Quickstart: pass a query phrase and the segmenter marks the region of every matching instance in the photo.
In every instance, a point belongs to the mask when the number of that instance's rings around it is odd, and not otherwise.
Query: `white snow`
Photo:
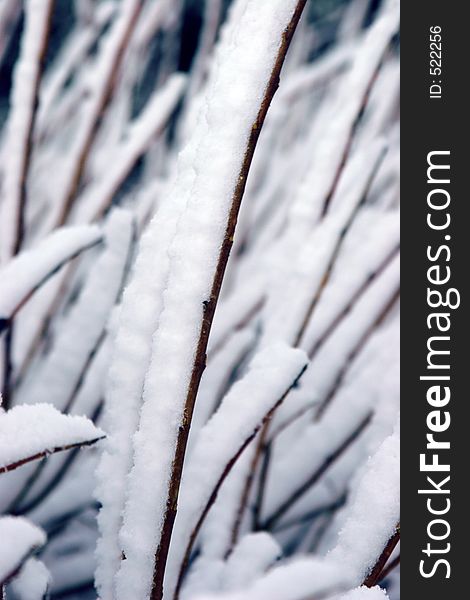
[[[42,453],[48,453],[67,446],[81,444],[94,441],[104,436],[104,432],[98,428],[87,418],[78,416],[64,415],[48,404],[37,404],[33,405],[18,405],[6,412],[0,413],[0,473],[9,466]]]
[[[115,149],[112,162],[106,166],[105,176],[94,185],[89,187],[83,197],[78,199],[76,212],[71,219],[75,222],[87,223],[92,221],[104,211],[138,159],[148,148],[151,143],[164,129],[172,113],[184,90],[186,79],[183,74],[174,74],[166,83],[164,87],[156,92],[146,105],[141,115],[129,126],[125,140]]]
[[[202,320],[203,302],[209,298],[220,247],[224,236],[233,193],[243,160],[247,141],[278,51],[281,37],[297,2],[250,1],[235,4],[242,15],[223,32],[203,106],[189,142],[179,157],[177,180],[168,201],[185,207],[175,228],[175,235],[166,246],[171,269],[168,277],[159,282],[162,296],[162,308],[153,342],[152,359],[145,383],[139,429],[134,437],[134,464],[130,474],[123,528],[120,535],[122,549],[126,557],[117,576],[117,598],[128,598],[130,593],[140,598],[148,596],[152,580],[153,554],[159,542],[159,532],[165,510],[168,486],[177,437]],[[166,224],[159,210],[153,224],[156,229],[155,244],[161,245],[166,239],[160,234],[173,226],[171,219]],[[144,481],[153,482],[144,490],[142,485]],[[159,457],[158,463],[152,459],[157,453]]]
[[[116,76],[119,72],[124,53],[126,39],[131,36],[137,19],[143,5],[142,0],[123,0],[119,5],[118,13],[105,37],[100,41],[97,59],[87,73],[87,84],[88,93],[83,105],[84,114],[72,148],[68,153],[66,166],[63,176],[63,189],[57,201],[57,211],[55,216],[58,220],[62,217],[61,213],[72,195],[76,179],[82,174],[83,167],[87,160],[90,148],[95,138],[97,129],[96,124],[102,110],[106,105],[109,94],[116,82]]]
[[[38,366],[30,379],[18,392],[18,402],[48,402],[60,410],[65,410],[70,402],[75,388],[81,376],[86,363],[99,342],[114,305],[118,301],[132,250],[133,220],[131,213],[122,209],[116,209],[111,212],[102,232],[105,247],[89,271],[88,277],[78,299],[61,322],[49,352],[42,363]]]
[[[282,555],[282,551],[279,545],[271,535],[265,532],[258,532],[245,535],[235,547],[226,562],[222,583],[222,589],[231,590],[241,589],[254,582],[257,577],[265,572]]]
[[[337,564],[325,563],[317,559],[309,558],[299,558],[293,561],[274,568],[241,591],[214,595],[201,595],[193,596],[193,600],[213,600],[217,599],[224,600],[297,600],[314,596],[327,597],[337,590],[347,585],[347,581],[342,574],[341,566]]]
[[[29,558],[22,568],[19,575],[13,581],[12,586],[16,596],[23,600],[42,600],[47,592],[51,577],[49,572],[42,562],[34,558]]]
[[[350,591],[343,595],[339,596],[337,600],[387,600],[388,596],[384,590],[377,586],[370,588],[362,586]]]
[[[0,538],[3,542],[0,546],[0,584],[14,574],[32,552],[44,544],[46,540],[46,536],[42,530],[23,517],[16,517],[6,516],[0,518]]]
[[[368,463],[355,493],[353,502],[348,512],[348,517],[339,538],[337,545],[329,555],[327,559],[341,564],[345,570],[350,572],[353,585],[360,584],[382,552],[387,542],[393,534],[400,518],[400,486],[399,447],[399,431],[397,427],[393,434],[386,439]]]
[[[308,558],[295,560],[275,568],[239,593],[223,595],[223,600],[296,600],[321,594],[328,590],[334,592],[339,588],[349,588],[359,585],[372,567],[394,531],[399,519],[399,444],[398,431],[396,431],[385,440],[376,453],[370,460],[358,485],[352,505],[348,510],[348,517],[335,548],[322,560]],[[376,590],[370,597],[374,599],[384,597],[382,593]],[[366,593],[360,597],[369,598]]]
[[[293,235],[299,236],[300,232],[305,231],[318,218],[325,200],[332,187],[334,180],[350,138],[355,121],[360,110],[363,100],[392,37],[397,32],[399,13],[395,6],[382,14],[368,31],[357,52],[352,68],[344,80],[334,99],[325,104],[324,114],[321,116],[320,127],[315,134],[322,139],[322,143],[316,146],[310,168],[298,189],[294,203],[289,215],[290,229]]]
[[[51,535],[38,560],[27,551],[6,593],[30,600],[40,599],[51,575],[48,592],[55,596],[90,582],[95,571],[99,600],[147,600],[167,501],[168,487],[198,340],[241,164],[284,27],[297,3],[293,0],[247,0],[195,2],[188,22],[186,0],[72,0],[70,28],[54,37],[53,60],[38,67],[50,0],[0,0],[0,63],[25,10],[10,100],[0,116],[0,222],[0,384],[5,374],[5,329],[12,325],[10,412],[0,411],[0,450],[18,462],[51,453],[59,443],[74,446],[78,430],[98,432],[87,420],[71,420],[52,409],[93,419],[109,436],[85,452],[61,452],[8,471],[0,465],[0,503],[5,513],[24,514]],[[318,22],[307,7],[295,33],[253,159],[213,325],[186,448],[176,516],[164,580],[164,600],[170,600],[192,532],[197,531],[179,599],[291,600],[324,597],[330,600],[372,600],[397,599],[398,568],[387,579],[387,591],[360,587],[398,521],[398,431],[394,432],[399,408],[399,45],[396,41],[398,1],[387,0],[370,16],[367,0],[353,0]],[[18,256],[11,257],[22,189],[18,185],[27,169],[24,234]],[[182,35],[197,21],[199,34],[191,65],[180,62]],[[299,348],[309,357],[309,367],[257,436],[259,426],[306,360]],[[368,415],[367,427],[337,457],[334,453]],[[98,227],[71,227],[50,234],[62,220],[69,225],[98,223]],[[99,511],[92,495],[97,469]],[[18,532],[11,548],[29,537]],[[32,133],[30,161],[26,151]]]
[[[234,384],[219,408],[199,433],[184,470],[180,493],[181,502],[174,528],[165,580],[165,594],[170,598],[189,539],[199,519],[226,467],[258,428],[269,412],[281,399],[299,376],[308,363],[306,355],[302,351],[280,344],[263,349],[254,357],[245,376]]]
[[[97,226],[77,226],[75,227],[65,227],[57,230],[33,248],[22,252],[0,269],[0,279],[2,283],[2,293],[0,299],[0,320],[9,319],[28,298],[43,282],[48,276],[73,257],[83,250],[99,242],[102,237],[102,230]]]

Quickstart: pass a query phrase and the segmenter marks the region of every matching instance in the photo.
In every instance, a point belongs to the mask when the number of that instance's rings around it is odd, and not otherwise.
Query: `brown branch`
[[[23,513],[33,509],[38,504],[44,500],[57,485],[73,461],[75,456],[74,452],[71,452],[67,461],[59,469],[47,486],[38,494],[37,498],[29,502],[26,506],[22,506],[22,502],[27,496],[33,485],[39,478],[43,470],[46,463],[44,461],[40,463],[10,504],[8,511],[13,513],[17,511],[16,507],[19,506],[19,512]],[[108,334],[107,329],[103,329],[96,342],[89,352],[79,373],[74,387],[64,406],[63,413],[69,413],[86,379],[86,376],[95,358],[105,341]],[[119,302],[132,266],[132,257],[133,251],[136,241],[136,229],[134,222],[133,227],[133,234],[130,241],[126,260],[122,274],[120,284],[116,298],[116,303]],[[102,401],[101,399],[90,417],[95,424],[102,408]]]
[[[400,563],[400,555],[396,556],[390,563],[388,563],[380,575],[379,579],[379,583],[385,579]]]
[[[3,0],[0,4],[0,66],[1,66],[9,47],[9,45],[14,34],[21,12],[21,4],[20,0]]]
[[[3,364],[2,373],[3,379],[1,383],[2,397],[2,407],[6,410],[11,406],[11,387],[13,371],[12,353],[13,335],[13,323],[9,322],[6,320],[0,320],[0,333],[2,330],[2,325],[9,326],[2,341],[1,355]]]
[[[308,324],[311,319],[315,309],[331,277],[335,265],[347,235],[352,226],[357,215],[364,204],[371,186],[379,169],[386,152],[381,152],[377,158],[360,194],[358,201],[347,221],[339,233],[334,247],[324,273],[321,283],[306,312],[302,323],[298,331],[294,342],[294,346],[300,345]]]
[[[187,565],[188,565],[192,549],[195,541],[202,525],[217,497],[219,491],[222,485],[236,463],[245,450],[253,440],[261,429],[265,430],[266,426],[269,422],[277,409],[283,402],[293,388],[295,387],[308,366],[304,366],[301,371],[279,399],[275,403],[266,414],[250,435],[245,439],[237,451],[229,461],[225,467],[223,472],[216,484],[191,534],[180,569],[174,599],[177,600]]]
[[[201,377],[206,364],[206,352],[209,335],[225,271],[233,241],[237,219],[257,141],[272,99],[279,85],[280,72],[293,35],[307,0],[298,0],[295,10],[288,25],[283,33],[277,56],[256,119],[252,126],[233,196],[225,234],[214,276],[210,298],[204,305],[203,317],[182,420],[178,435],[168,491],[166,508],[163,520],[160,542],[156,551],[151,600],[161,600],[163,595],[163,584],[165,568],[177,509],[177,504],[184,459],[193,411]]]
[[[260,469],[256,497],[253,508],[253,530],[259,530],[260,526],[262,510],[264,502],[264,498],[268,476],[272,452],[272,444],[269,442],[266,443],[266,439],[269,432],[267,426],[263,431],[264,434],[259,441],[263,443],[263,458]]]
[[[4,473],[12,471],[21,466],[38,459],[44,458],[52,454],[59,452],[81,447],[91,445],[104,438],[106,436],[101,436],[90,440],[76,443],[45,450],[28,457],[2,467],[0,467],[0,473]]]
[[[344,307],[338,314],[308,352],[309,359],[312,360],[341,323],[350,312],[356,303],[368,289],[372,282],[376,280],[383,272],[397,255],[399,251],[399,245],[397,245],[385,258],[381,264],[372,272],[368,276],[364,282],[356,291]],[[312,402],[301,408],[279,425],[270,435],[269,444],[294,422],[313,408],[315,403]]]
[[[382,263],[372,272],[369,275],[365,281],[353,295],[346,305],[328,327],[319,339],[318,339],[309,352],[309,357],[311,361],[323,345],[344,318],[352,309],[356,303],[363,295],[365,291],[369,288],[370,284],[378,278],[389,265],[397,255],[399,251],[399,245],[397,245],[386,257]]]
[[[339,164],[331,187],[325,199],[322,211],[322,218],[326,216],[332,199],[336,190],[344,168],[348,160],[356,132],[360,123],[366,107],[368,103],[371,92],[375,83],[383,61],[381,60],[372,75],[364,92],[358,112],[350,128],[348,138],[343,150],[343,153]],[[388,46],[384,49],[384,53],[388,50]]]
[[[367,415],[336,449],[329,454],[317,470],[303,483],[295,490],[291,494],[261,526],[262,529],[271,530],[278,523],[281,518],[310,488],[314,486],[325,473],[362,433],[371,421],[372,415],[370,411]]]
[[[23,144],[19,176],[17,184],[17,198],[18,203],[15,222],[13,224],[13,246],[6,251],[12,256],[16,255],[21,247],[24,235],[24,213],[27,197],[27,182],[33,147],[33,135],[37,113],[39,88],[44,68],[50,26],[54,3],[54,0],[50,0],[47,8],[46,25],[38,56],[38,68],[33,83],[33,100],[29,111],[26,137],[22,140]],[[10,386],[13,368],[11,356],[13,336],[12,327],[4,338],[2,353],[4,357],[3,379],[2,384],[4,408],[8,408],[10,401]],[[20,5],[11,3],[12,19],[19,17]],[[4,319],[0,319],[0,333],[7,323]]]
[[[38,97],[40,84],[44,68],[51,21],[55,0],[44,0],[44,2],[48,1],[45,28],[39,51],[37,58],[38,64],[38,68],[33,83],[33,98],[28,117],[27,131],[25,139],[23,141],[21,168],[19,175],[18,186],[18,208],[16,216],[16,222],[13,224],[14,228],[14,234],[13,245],[11,249],[13,256],[17,254],[21,247],[24,235],[24,213],[27,197],[27,182],[33,147],[33,135],[39,102]]]
[[[250,466],[249,471],[246,477],[240,500],[234,522],[232,526],[230,545],[225,554],[226,560],[231,553],[238,539],[243,517],[249,500],[250,494],[256,475],[259,461],[266,449],[265,446],[265,441],[269,428],[270,423],[268,421],[263,428],[259,437],[258,442]]]
[[[28,495],[33,485],[29,486],[27,482],[23,488],[11,503],[9,511],[13,514],[25,514],[31,511],[43,502],[57,486],[61,481],[76,459],[81,447],[80,445],[71,449],[64,461],[57,471],[42,489],[38,491],[36,496],[31,499],[26,503],[23,501],[28,499]],[[94,423],[98,419],[102,409],[103,402],[101,399],[90,418]],[[37,475],[33,474],[31,478],[33,484],[39,480],[43,465],[45,468],[46,461],[43,460],[39,465]]]
[[[367,587],[374,587],[383,577],[382,573],[386,564],[398,543],[400,539],[400,524],[398,524],[395,531],[388,541],[383,551],[377,560],[377,561],[367,576],[364,580],[363,585]]]
[[[77,158],[62,202],[62,206],[56,226],[61,226],[66,222],[79,188],[89,156],[104,116],[106,110],[110,102],[116,86],[124,56],[145,0],[141,0],[136,3],[128,21],[119,44],[118,45],[109,70],[106,74],[90,125],[83,143],[79,150]]]
[[[102,242],[102,238],[99,239],[84,245],[72,254],[65,257],[58,263],[19,300],[18,304],[13,309],[10,314],[4,315],[0,315],[0,334],[11,326],[12,320],[19,311],[41,286],[42,286],[66,264],[74,259],[84,251],[92,248]]]
[[[317,409],[315,416],[315,421],[319,421],[336,394],[354,361],[364,348],[375,330],[385,319],[393,308],[398,299],[401,291],[397,288],[393,293],[380,313],[373,321],[362,335],[358,342],[350,352],[344,364],[332,385]]]
[[[4,586],[8,584],[12,579],[18,575],[21,569],[24,564],[36,551],[40,547],[35,545],[35,546],[30,547],[28,551],[22,556],[18,560],[18,564],[14,566],[10,572],[6,575],[0,583],[0,592],[4,592],[0,597],[4,600],[6,599]],[[1,541],[6,541],[5,539]]]

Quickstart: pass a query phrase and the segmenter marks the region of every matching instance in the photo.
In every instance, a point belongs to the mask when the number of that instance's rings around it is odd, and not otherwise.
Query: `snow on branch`
[[[24,600],[41,600],[45,597],[51,580],[51,576],[44,563],[33,557],[26,561],[17,577],[12,581],[12,587],[15,595]]]
[[[107,209],[116,193],[137,161],[145,152],[153,141],[161,134],[165,127],[183,93],[186,79],[183,74],[174,74],[162,89],[157,91],[148,102],[141,115],[129,126],[125,140],[115,151],[116,155],[105,177],[95,185],[90,187],[84,196],[78,199],[76,212],[71,219],[75,222],[87,223],[93,221]]]
[[[348,517],[341,532],[338,543],[328,557],[332,560],[342,564],[344,569],[351,573],[352,584],[359,585],[374,566],[390,538],[395,534],[400,517],[399,511],[400,499],[399,438],[399,433],[397,428],[392,435],[385,439],[378,450],[365,467],[365,471],[358,484],[351,506],[346,508],[348,512]],[[367,544],[357,542],[360,540],[367,540]]]
[[[68,162],[68,176],[64,179],[65,187],[61,198],[58,204],[57,219],[57,224],[62,225],[66,222],[81,181],[88,159],[90,152],[96,138],[102,116],[111,98],[119,76],[121,66],[125,52],[143,5],[143,0],[124,0],[120,3],[118,14],[105,38],[100,45],[100,52],[89,78],[90,89],[89,97],[85,105],[86,114],[81,126],[78,138],[71,152],[71,156]]]
[[[156,231],[154,244],[160,245],[163,240],[159,234],[162,229],[173,229],[174,234],[165,250],[171,269],[163,274],[158,293],[162,298],[149,366],[145,381],[139,428],[134,438],[134,463],[129,477],[126,506],[120,539],[124,556],[116,581],[117,598],[128,598],[130,593],[139,598],[162,598],[164,567],[171,537],[188,434],[199,382],[205,365],[205,353],[211,324],[232,242],[237,217],[257,139],[272,97],[277,87],[280,71],[286,51],[305,2],[250,2],[236,3],[234,11],[244,6],[244,11],[228,25],[222,36],[200,116],[187,147],[180,153],[177,178],[169,202],[179,204],[182,209],[176,224],[171,218],[165,225],[165,214],[159,211],[150,229]],[[144,481],[153,482],[143,494],[141,485]],[[157,463],[151,459],[156,451],[161,458]]]
[[[43,531],[23,517],[13,517],[8,516],[0,518],[0,538],[3,542],[0,546],[0,587],[7,582],[15,575],[23,564],[35,550],[42,546],[46,542],[46,537]]]
[[[379,587],[368,588],[364,586],[361,586],[342,595],[336,598],[339,600],[387,600],[388,596],[386,592]],[[332,598],[332,600],[336,600],[335,598]]]
[[[24,219],[24,207],[26,200],[28,172],[32,150],[32,141],[38,98],[38,93],[44,59],[53,4],[53,0],[28,0],[25,4],[25,32],[23,36],[20,57],[15,70],[11,99],[12,108],[9,113],[6,138],[4,142],[3,153],[5,160],[3,168],[3,182],[1,192],[4,200],[0,207],[1,239],[0,250],[0,263],[5,262],[20,249],[23,237]]]
[[[188,560],[191,549],[203,520],[215,498],[219,489],[234,463],[275,409],[284,399],[291,388],[295,385],[308,362],[305,354],[301,351],[279,344],[264,349],[255,355],[244,377],[234,385],[208,423],[201,429],[183,472],[181,491],[182,504],[177,516],[170,549],[169,561],[165,581],[165,593],[171,598],[176,581],[175,570],[179,568],[178,584],[181,583],[182,574]]]
[[[92,444],[104,437],[104,432],[93,424],[90,420],[84,417],[67,415],[62,414],[49,404],[36,404],[34,405],[18,405],[0,415],[0,473],[11,471],[28,462],[45,457],[53,453],[84,445]]]
[[[59,229],[41,242],[34,248],[23,251],[0,270],[0,280],[2,284],[2,294],[0,298],[0,331],[8,326],[8,322],[41,285],[67,262],[84,250],[89,248],[100,242],[102,238],[102,230],[96,226],[77,226]]]
[[[399,544],[397,432],[393,433],[398,411],[399,237],[399,56],[397,0],[347,0],[312,2],[297,25],[305,0],[70,0],[66,24],[57,2],[52,14],[53,42],[44,54],[52,0],[0,0],[0,63],[13,82],[8,94],[0,89],[0,239],[0,373],[5,411],[0,411],[0,503],[5,514],[26,515],[50,535],[38,561],[26,534],[24,551],[5,593],[38,600],[47,592],[53,597],[92,596],[93,576],[100,600],[193,600],[197,597],[239,600],[372,600],[397,599]],[[107,437],[86,453],[78,449],[103,436]]]
[[[114,209],[110,214],[102,229],[104,249],[90,270],[89,275],[75,303],[63,320],[60,328],[51,345],[50,351],[37,367],[30,379],[18,390],[17,397],[20,402],[47,402],[62,410],[68,410],[72,403],[74,395],[88,363],[102,341],[107,323],[113,308],[119,300],[129,268],[133,246],[134,227],[132,213],[122,209]]]

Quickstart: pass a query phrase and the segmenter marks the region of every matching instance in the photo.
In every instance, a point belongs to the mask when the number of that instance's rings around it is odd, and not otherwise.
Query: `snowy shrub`
[[[39,600],[44,597],[113,600],[380,600],[398,600],[399,528],[398,323],[399,315],[399,114],[398,9],[396,1],[214,0],[4,0],[0,5],[0,66],[12,79],[8,99],[0,105],[0,376],[3,401],[0,416],[0,581],[9,599]]]

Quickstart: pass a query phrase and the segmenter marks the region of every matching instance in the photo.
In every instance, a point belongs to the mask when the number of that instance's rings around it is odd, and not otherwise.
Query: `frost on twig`
[[[82,251],[95,245],[101,241],[102,235],[100,228],[96,226],[77,226],[56,231],[43,241],[33,250],[26,250],[12,260],[0,270],[0,278],[2,282],[2,295],[0,301],[0,331],[8,326],[9,321],[42,284],[68,261],[76,256]]]
[[[30,461],[45,457],[49,454],[79,446],[91,444],[104,437],[104,432],[95,426],[91,421],[84,417],[64,415],[48,404],[36,404],[34,405],[20,405],[0,414],[0,473],[13,470]]]

